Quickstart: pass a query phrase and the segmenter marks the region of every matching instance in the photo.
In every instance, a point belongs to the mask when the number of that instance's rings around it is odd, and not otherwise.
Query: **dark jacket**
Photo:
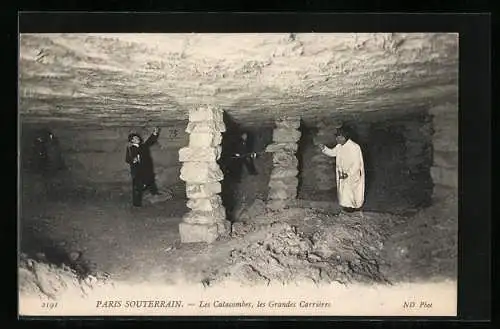
[[[243,140],[240,136],[234,138],[230,138],[226,137],[226,142],[223,146],[223,152],[221,156],[220,165],[224,173],[224,174],[237,177],[241,176],[241,170],[243,165],[251,166],[250,170],[254,171],[253,160],[248,156],[253,152],[254,152],[252,139],[249,133],[247,140]],[[236,156],[237,153],[240,156]]]
[[[151,134],[149,138],[144,142],[140,143],[138,147],[130,144],[127,148],[125,160],[130,166],[132,176],[135,177],[139,175],[141,179],[148,180],[154,178],[154,169],[153,162],[150,150],[150,146],[151,146],[157,142],[159,135]],[[135,163],[133,161],[139,154],[139,161]]]
[[[34,139],[33,149],[33,153],[34,157],[32,160],[33,169],[44,172],[55,172],[59,170],[64,169],[64,164],[59,143],[58,138],[49,131],[43,131]]]

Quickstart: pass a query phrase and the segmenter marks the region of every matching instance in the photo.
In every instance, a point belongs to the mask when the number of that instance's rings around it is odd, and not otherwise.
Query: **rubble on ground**
[[[45,262],[36,258],[43,258],[43,256],[32,258],[23,253],[21,253],[18,268],[19,291],[21,295],[36,296],[43,298],[57,299],[62,296],[67,295],[74,297],[78,296],[85,297],[93,290],[101,286],[110,284],[109,277],[106,273],[95,271],[91,273],[83,273],[79,272],[79,268],[65,264],[59,266]]]
[[[383,225],[390,225],[394,220],[390,215],[370,213],[360,214],[333,214],[311,209],[295,209],[300,216],[291,219],[290,214],[290,210],[273,214],[274,218],[269,219],[267,225],[261,222],[233,223],[233,232],[237,231],[236,236],[242,237],[242,246],[232,249],[224,267],[220,265],[204,280],[204,284],[212,285],[225,281],[237,281],[245,285],[278,283],[285,284],[303,281],[311,281],[315,283],[327,283],[335,281],[345,284],[352,282],[387,282],[386,278],[380,273],[379,266],[383,262],[381,254],[388,231]],[[264,237],[255,239],[251,235]]]
[[[394,232],[387,243],[386,258],[392,260],[389,268],[383,270],[392,273],[406,273],[398,268],[411,268],[415,269],[405,277],[395,277],[394,280],[412,280],[443,276],[456,276],[458,254],[458,200],[453,196],[418,212],[399,225],[394,228]]]

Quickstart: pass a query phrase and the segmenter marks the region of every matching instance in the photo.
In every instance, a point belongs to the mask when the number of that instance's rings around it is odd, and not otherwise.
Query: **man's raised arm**
[[[150,146],[157,142],[159,136],[160,130],[159,128],[155,127],[153,130],[153,132],[144,143],[145,146]]]
[[[330,157],[335,157],[337,156],[338,144],[333,148],[329,148],[324,145],[325,144],[320,144],[319,146],[322,153]]]

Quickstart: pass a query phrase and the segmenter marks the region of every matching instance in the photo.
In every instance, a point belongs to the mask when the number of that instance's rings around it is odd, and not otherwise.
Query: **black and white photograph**
[[[459,33],[305,33],[20,33],[19,38],[19,220],[18,281],[20,315],[186,315],[457,316],[459,136]]]

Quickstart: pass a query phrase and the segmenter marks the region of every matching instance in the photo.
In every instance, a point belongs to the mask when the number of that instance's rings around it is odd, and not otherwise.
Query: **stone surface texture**
[[[277,114],[300,115],[305,122],[320,120],[324,117],[366,112],[404,111],[408,109],[442,103],[456,96],[458,89],[458,34],[442,33],[364,33],[234,34],[105,34],[20,34],[19,81],[20,113],[24,121],[73,124],[80,126],[91,124],[124,126],[136,125],[138,121],[170,122],[188,119],[190,108],[198,108],[198,104],[217,104],[238,122],[257,125],[267,121],[271,126]],[[193,112],[190,117],[196,118],[198,114]],[[192,124],[188,130],[195,130]]]
[[[431,175],[434,185],[433,198],[436,201],[443,197],[456,196],[458,193],[458,144],[459,140],[458,131],[458,103],[448,103],[430,109],[430,113],[433,117],[433,137],[432,141],[433,147],[433,165],[430,170]]]
[[[225,219],[226,215],[220,194],[223,174],[217,162],[221,153],[221,146],[214,142],[223,140],[220,136],[225,129],[222,110],[212,106],[199,106],[190,110],[188,127],[185,131],[194,134],[197,141],[193,143],[190,136],[189,146],[179,149],[179,161],[183,163],[181,170],[180,178],[186,182],[186,194],[188,198],[187,207],[191,210],[183,217],[183,221],[179,226],[181,242],[186,243],[201,242],[212,243],[219,237],[229,233],[229,225]],[[210,143],[200,147],[199,138],[201,133],[208,134]]]
[[[287,145],[293,143],[297,144],[300,140],[301,134],[299,130],[300,124],[300,118],[296,117],[286,118],[288,117],[279,117],[276,121],[273,133],[273,143],[268,146],[266,152],[273,152],[273,168],[270,175],[268,198],[268,208],[271,210],[276,210],[284,208],[291,201],[296,199],[298,190],[298,161],[294,149]]]

